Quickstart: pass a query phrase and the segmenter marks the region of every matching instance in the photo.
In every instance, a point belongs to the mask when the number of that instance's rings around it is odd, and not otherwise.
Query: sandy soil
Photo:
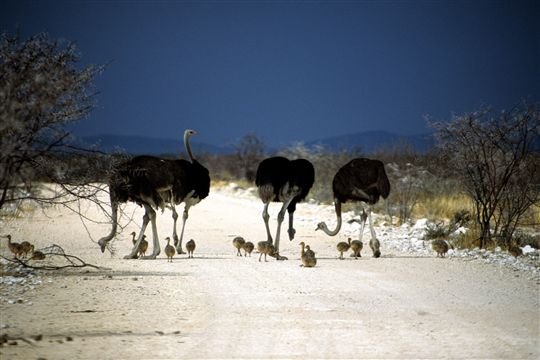
[[[197,243],[194,260],[182,254],[169,264],[163,254],[156,260],[122,260],[131,248],[129,232],[139,230],[134,222],[126,227],[115,243],[117,255],[102,254],[88,236],[78,217],[64,210],[3,223],[0,233],[12,233],[15,241],[29,240],[40,248],[54,243],[94,264],[111,270],[86,269],[36,273],[44,282],[21,291],[14,285],[1,284],[1,332],[28,340],[0,347],[1,359],[31,359],[246,358],[539,358],[540,316],[538,283],[513,271],[472,261],[411,256],[387,250],[381,237],[383,258],[372,259],[370,249],[364,249],[362,258],[338,260],[334,244],[345,239],[345,234],[331,238],[314,231],[317,222],[334,220],[328,209],[306,204],[298,206],[296,226],[297,240],[282,240],[281,254],[289,257],[288,261],[258,262],[258,253],[246,258],[236,256],[231,240],[239,234],[254,242],[264,240],[265,233],[261,215],[262,205],[254,199],[237,198],[225,193],[215,192],[191,210],[186,232],[187,239],[194,238]],[[299,258],[299,241],[309,243],[319,256],[317,268],[301,268]],[[158,227],[161,239],[172,233],[171,212],[159,215]],[[108,225],[89,224],[88,228],[95,239],[108,232]],[[280,205],[270,206],[273,224]],[[94,209],[88,208],[87,216],[100,217]],[[1,253],[7,256],[6,241],[2,240]],[[138,224],[143,210],[136,209],[135,218]],[[44,336],[39,342],[32,339],[37,335]],[[137,208],[130,204],[128,212]]]

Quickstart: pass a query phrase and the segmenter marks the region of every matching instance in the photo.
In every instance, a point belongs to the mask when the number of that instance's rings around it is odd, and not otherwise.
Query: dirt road
[[[369,249],[364,249],[362,258],[338,260],[334,244],[345,239],[345,234],[331,238],[313,230],[319,220],[332,221],[329,209],[306,204],[298,206],[296,226],[297,240],[282,240],[281,254],[289,257],[288,261],[259,262],[255,251],[251,258],[237,257],[231,243],[234,236],[241,235],[254,242],[264,240],[265,233],[261,215],[262,206],[258,201],[215,192],[191,210],[186,232],[187,239],[194,238],[197,243],[194,260],[181,255],[168,264],[163,254],[156,260],[121,260],[131,249],[130,232],[138,229],[135,224],[128,225],[116,242],[117,256],[101,254],[97,245],[90,241],[78,217],[60,210],[46,216],[38,212],[30,219],[18,219],[2,224],[2,233],[12,233],[14,241],[31,240],[38,248],[54,243],[94,264],[113,269],[38,273],[44,283],[24,292],[17,290],[17,285],[1,285],[1,332],[28,340],[0,347],[1,359],[36,359],[205,358],[539,358],[540,316],[538,283],[512,271],[472,261],[418,257],[392,252],[384,247],[385,237],[381,237],[383,258],[373,259]],[[299,241],[309,243],[318,255],[317,268],[301,268],[299,258]],[[172,223],[170,211],[159,215],[158,229],[162,238],[170,235]],[[89,230],[96,239],[110,230],[106,225],[89,224]],[[273,205],[270,212],[274,223],[278,205]],[[7,255],[6,244],[3,239],[1,252]],[[135,218],[137,222],[143,212],[137,210]],[[98,216],[95,211],[89,208],[88,215]],[[32,339],[37,335],[44,336],[39,342]]]

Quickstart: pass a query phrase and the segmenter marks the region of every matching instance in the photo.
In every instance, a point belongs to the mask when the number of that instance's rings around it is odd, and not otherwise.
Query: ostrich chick
[[[518,246],[512,244],[508,247],[508,251],[512,256],[517,257],[523,255],[523,253],[522,249]]]
[[[244,237],[238,236],[233,239],[233,245],[237,250],[237,256],[242,256],[241,251],[240,251],[245,243]]]
[[[143,235],[143,239],[142,239],[138,249],[139,251],[139,257],[144,257],[148,248],[148,242],[146,239],[146,235]]]
[[[136,234],[137,233],[133,232],[129,234],[132,236],[132,242],[134,246],[136,243],[136,238],[135,240]]]
[[[22,254],[22,248],[21,244],[12,242],[11,239],[12,239],[11,235],[7,235],[5,236],[8,240],[8,246],[9,250],[13,253],[15,258]]]
[[[337,249],[340,254],[339,259],[343,260],[343,253],[349,250],[349,249],[351,245],[351,240],[352,239],[348,238],[348,242],[339,242],[336,247]]]
[[[261,258],[264,253],[265,262],[267,262],[267,255],[273,256],[275,253],[275,248],[273,244],[269,241],[262,241],[258,243],[257,247],[260,254],[259,259],[259,263],[261,260]]]
[[[196,247],[195,241],[192,239],[186,243],[186,249],[188,253],[188,258],[193,258],[193,253]]]
[[[30,252],[31,254],[34,250],[34,245],[33,245],[27,241],[24,241],[20,243],[21,248],[21,255],[24,255],[24,257],[27,257]]]
[[[359,257],[361,257],[361,250],[363,249],[363,245],[362,241],[358,240],[353,240],[352,242],[351,240],[351,245],[350,247],[353,253],[352,252],[351,257],[353,257],[356,259]]]
[[[438,257],[444,258],[449,249],[448,243],[446,241],[439,239],[435,240],[433,240],[431,245],[433,250],[438,253],[437,254],[437,258]]]
[[[305,267],[315,267],[317,263],[317,260],[315,256],[315,253],[311,250],[309,245],[306,245],[305,248],[305,260],[303,260],[303,263]]]
[[[148,248],[148,242],[146,239],[146,235],[143,235],[143,239],[142,239],[140,244],[139,245],[137,253],[137,257],[141,257],[146,255],[145,254]],[[129,234],[132,235],[132,243],[135,245],[137,241],[135,238],[137,233],[133,232]]]
[[[245,242],[242,247],[244,250],[244,256],[246,256],[247,258],[248,253],[251,258],[251,252],[252,252],[254,248],[254,244],[253,243],[248,241],[249,242]]]
[[[300,246],[302,247],[301,252],[301,256],[302,266],[307,267],[313,267],[316,265],[317,261],[315,255],[315,253],[311,250],[309,245],[305,245],[305,243],[301,241]]]
[[[47,257],[46,256],[43,252],[39,251],[34,251],[30,260],[43,260]]]
[[[315,253],[310,249],[309,245],[306,245],[306,253],[305,258],[306,256],[305,262],[301,261],[303,262],[305,267],[314,267],[316,264],[317,266],[317,258],[315,257]]]
[[[168,262],[172,262],[172,259],[175,253],[175,249],[174,246],[170,245],[170,237],[166,237],[167,244],[164,250],[168,260]]]

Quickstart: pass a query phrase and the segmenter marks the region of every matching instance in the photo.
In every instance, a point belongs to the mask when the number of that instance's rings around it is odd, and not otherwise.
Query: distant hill
[[[363,152],[368,153],[378,150],[388,148],[398,144],[409,144],[415,149],[420,152],[424,152],[434,146],[434,140],[432,134],[401,135],[383,131],[369,131],[324,138],[305,143],[309,147],[317,145],[321,145],[333,151],[350,150],[358,149]]]
[[[423,152],[433,146],[433,140],[430,134],[410,135],[403,135],[382,131],[370,131],[318,139],[304,143],[308,148],[320,145],[329,150],[336,151],[357,149],[364,153],[368,153],[402,143],[407,143],[417,150]],[[156,138],[137,136],[102,134],[104,135],[86,136],[81,139],[85,145],[96,145],[99,150],[106,152],[113,152],[118,151],[136,155],[141,154],[184,154],[183,142],[179,139]],[[194,151],[199,154],[229,154],[235,151],[233,145],[220,146],[192,141],[191,144]]]
[[[99,150],[106,152],[110,152],[119,151],[135,155],[146,154],[184,154],[184,146],[181,139],[155,138],[140,136],[117,135],[103,134],[104,135],[86,136],[81,139],[87,145],[96,145]],[[209,144],[192,141],[190,142],[194,152],[199,153],[204,153],[219,154],[230,153],[234,151],[233,146],[226,147],[222,147]]]

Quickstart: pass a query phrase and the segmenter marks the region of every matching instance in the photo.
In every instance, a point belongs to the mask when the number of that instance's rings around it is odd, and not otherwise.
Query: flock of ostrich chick
[[[189,215],[189,208],[208,196],[210,187],[210,178],[208,170],[194,158],[189,140],[197,132],[189,129],[184,132],[184,145],[190,161],[183,159],[169,160],[151,156],[137,156],[119,165],[109,180],[112,228],[109,234],[97,241],[103,253],[116,234],[118,225],[117,213],[119,204],[131,201],[145,208],[140,234],[132,233],[133,250],[124,259],[155,259],[161,252],[157,231],[156,218],[156,210],[168,208],[172,210],[174,223],[172,238],[174,246],[170,244],[172,237],[166,237],[167,244],[164,248],[168,261],[172,261],[174,254],[185,254],[182,247],[185,225]],[[284,157],[276,156],[265,159],[259,164],[256,175],[256,183],[258,194],[264,205],[262,216],[266,228],[267,240],[258,243],[259,259],[271,256],[279,260],[287,260],[279,252],[281,226],[287,211],[289,216],[288,238],[293,241],[296,232],[293,225],[294,215],[297,204],[306,198],[315,180],[315,171],[313,165],[306,159],[289,160]],[[319,223],[316,230],[321,230],[329,236],[337,235],[342,226],[341,205],[349,201],[360,203],[361,210],[360,220],[352,220],[360,223],[359,240],[337,243],[337,250],[340,254],[339,258],[343,260],[343,253],[351,249],[353,257],[358,258],[363,247],[362,237],[366,221],[369,221],[371,236],[369,244],[374,257],[381,257],[380,244],[376,237],[371,216],[371,206],[377,203],[381,197],[386,199],[390,192],[390,185],[382,161],[363,158],[355,158],[341,167],[334,176],[332,186],[336,216],[336,229],[330,230],[324,222]],[[20,244],[12,243],[8,234],[8,245],[15,257],[32,253],[32,259],[41,260],[43,255],[38,251],[33,252],[33,246],[24,242]],[[283,204],[277,216],[277,228],[274,238],[270,232],[268,207],[271,202],[279,202]],[[317,262],[315,254],[308,244],[300,242],[302,266],[313,267]],[[236,237],[232,242],[239,256],[243,249],[246,257],[255,247],[253,243],[247,242],[241,237]],[[182,219],[182,227],[179,238],[176,229],[178,215],[174,206],[181,204],[185,204]],[[151,222],[153,246],[151,254],[146,254],[149,245],[144,231]],[[448,250],[448,245],[443,240],[444,244],[434,244],[434,249],[441,258]],[[192,257],[196,246],[194,239],[185,244],[188,257]],[[367,204],[367,214],[362,204]]]

